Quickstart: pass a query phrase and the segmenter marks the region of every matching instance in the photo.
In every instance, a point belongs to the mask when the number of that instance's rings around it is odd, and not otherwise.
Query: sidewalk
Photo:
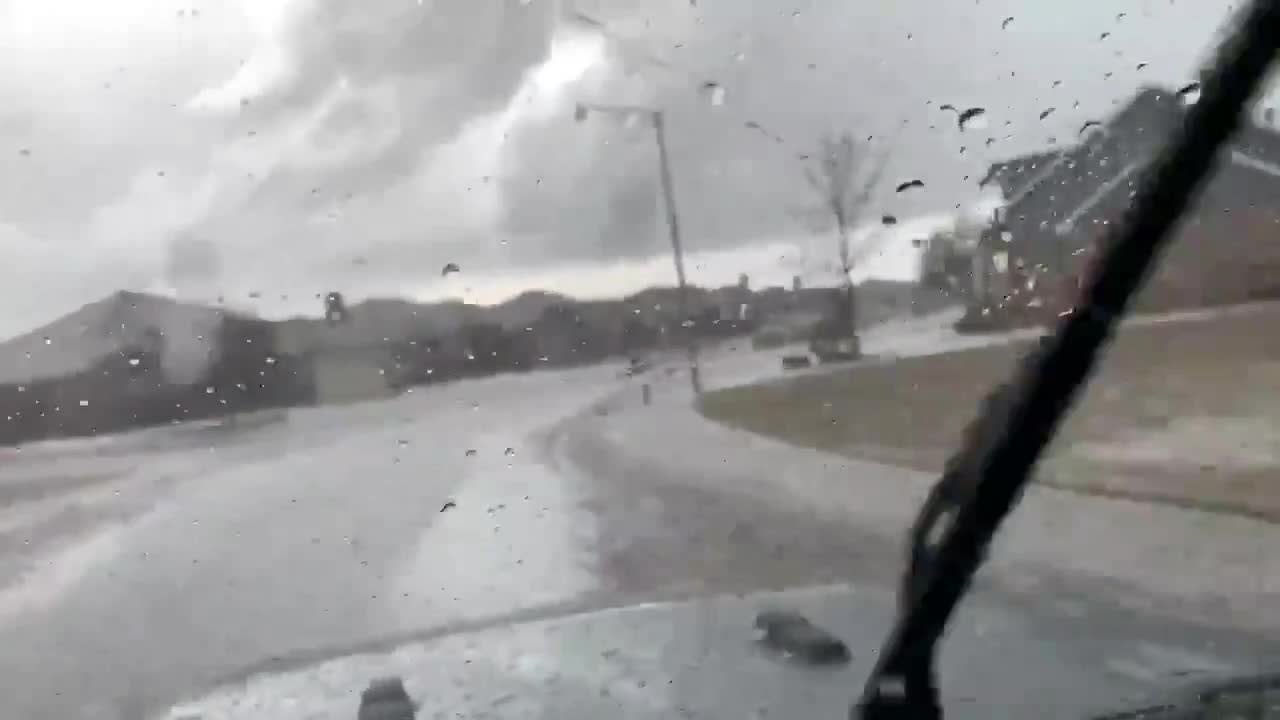
[[[1280,526],[1243,517],[1032,487],[998,537],[983,575],[1003,586],[1035,595],[1065,581],[1138,611],[1273,633],[1280,595]],[[655,395],[655,405],[642,408],[637,397],[624,397],[611,404],[608,414],[578,425],[569,437],[582,455],[607,458],[633,475],[657,474],[705,490],[745,494],[759,502],[783,504],[824,522],[844,522],[899,544],[935,475],[808,450],[703,419],[674,388]]]

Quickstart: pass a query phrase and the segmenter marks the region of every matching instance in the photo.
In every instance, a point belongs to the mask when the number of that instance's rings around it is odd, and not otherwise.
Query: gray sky
[[[0,336],[16,333],[120,288],[168,291],[194,299],[216,298],[271,314],[316,310],[315,293],[339,288],[353,297],[381,294],[496,300],[531,285],[592,296],[671,279],[659,211],[652,133],[645,124],[607,115],[573,122],[576,100],[666,107],[677,192],[695,282],[729,282],[742,270],[773,281],[818,271],[834,242],[822,234],[797,153],[812,151],[822,133],[849,129],[891,152],[884,187],[869,215],[919,219],[879,236],[869,272],[898,276],[910,265],[909,236],[981,201],[975,182],[990,161],[1072,139],[1082,121],[1104,116],[1143,82],[1178,85],[1189,77],[1230,4],[1223,0],[898,0],[892,3],[842,0],[580,0],[574,5],[608,28],[567,21],[569,1],[537,0],[0,0],[0,246],[6,258]],[[961,131],[945,104],[988,108],[988,126]],[[892,187],[907,179],[923,179],[926,187],[899,196]],[[780,145],[743,125],[755,121],[787,140]],[[722,103],[700,88],[707,79],[724,87]],[[464,272],[441,279],[445,262],[457,262]]]

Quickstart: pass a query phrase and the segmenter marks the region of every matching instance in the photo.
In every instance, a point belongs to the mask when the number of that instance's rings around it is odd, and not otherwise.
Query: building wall
[[[318,404],[337,404],[365,401],[388,397],[393,393],[382,357],[374,352],[319,352],[311,358],[316,400]]]
[[[1280,297],[1280,179],[1224,162],[1207,185],[1193,209],[1175,230],[1175,235],[1137,299],[1136,309],[1150,311],[1237,303],[1256,299]],[[1011,208],[1010,267],[1021,266],[1048,279],[1041,286],[1048,292],[1065,287],[1084,272],[1092,255],[1091,249],[1126,212],[1138,177],[1121,184],[1066,234],[1054,232],[1054,216],[1045,216],[1046,204],[1031,197],[1017,208]],[[1069,289],[1063,297],[1045,298],[1057,309],[1067,298]]]

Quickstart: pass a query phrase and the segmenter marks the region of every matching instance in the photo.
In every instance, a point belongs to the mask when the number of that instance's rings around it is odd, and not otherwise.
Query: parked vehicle
[[[811,357],[807,354],[800,354],[798,355],[787,355],[782,357],[782,366],[784,370],[791,370],[808,368],[812,366],[812,362]]]
[[[627,368],[624,373],[629,377],[645,373],[651,369],[652,365],[651,361],[645,357],[631,357]]]

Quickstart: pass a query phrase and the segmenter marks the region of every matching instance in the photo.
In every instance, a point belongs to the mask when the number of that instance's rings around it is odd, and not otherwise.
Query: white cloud
[[[271,89],[292,79],[294,71],[282,49],[275,44],[259,48],[225,83],[201,90],[185,104],[185,108],[196,111],[210,111],[216,113],[226,113],[238,110],[244,101],[251,101],[265,94]]]
[[[249,26],[253,45],[249,56],[230,77],[221,82],[199,90],[185,105],[188,109],[224,113],[238,110],[245,100],[251,101],[293,80],[297,72],[296,59],[290,56],[284,45],[284,35],[290,23],[305,8],[306,0],[241,0],[240,9]]]

